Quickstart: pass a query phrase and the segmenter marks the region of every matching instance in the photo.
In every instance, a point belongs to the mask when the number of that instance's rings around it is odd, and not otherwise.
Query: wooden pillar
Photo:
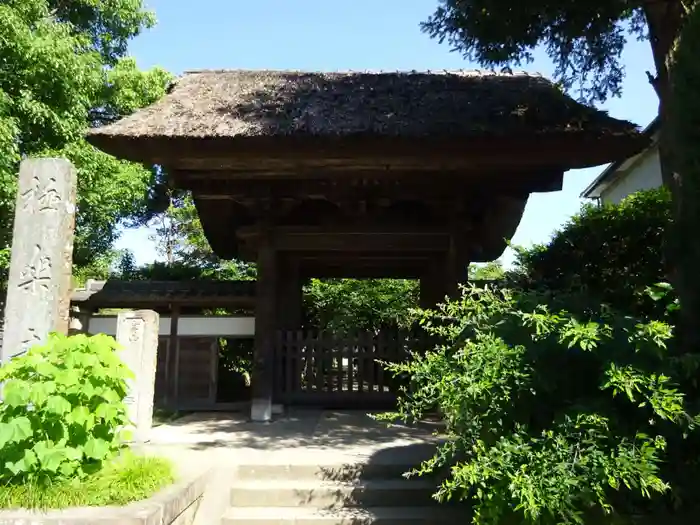
[[[446,291],[443,267],[445,258],[441,255],[436,255],[432,261],[426,267],[420,278],[420,307],[426,309],[433,309],[440,303],[444,302]]]
[[[446,255],[446,265],[444,274],[446,282],[446,293],[451,299],[455,299],[459,297],[461,293],[459,287],[460,284],[465,284],[468,282],[469,254],[467,247],[465,236],[462,232],[456,232],[451,235],[449,249]]]
[[[89,333],[89,328],[91,320],[95,312],[91,309],[87,309],[83,312],[81,312],[81,319],[82,329],[84,333]]]
[[[211,405],[215,405],[217,400],[218,382],[219,347],[219,339],[215,338],[211,343],[210,348],[209,388],[207,401]]]
[[[295,330],[301,328],[303,303],[302,286],[298,262],[288,255],[283,259],[278,256],[278,268],[277,283],[278,289],[277,314],[277,329]]]
[[[255,339],[253,371],[251,381],[252,392],[251,407],[251,420],[258,422],[266,422],[271,420],[274,373],[274,346],[277,316],[276,307],[278,287],[276,282],[278,277],[277,255],[273,240],[271,228],[265,227],[260,231],[258,246],[255,318]]]
[[[165,370],[164,378],[165,388],[164,405],[169,408],[172,399],[175,406],[178,402],[179,382],[179,359],[180,349],[178,331],[180,309],[178,305],[171,305],[170,328],[168,343],[166,347]]]

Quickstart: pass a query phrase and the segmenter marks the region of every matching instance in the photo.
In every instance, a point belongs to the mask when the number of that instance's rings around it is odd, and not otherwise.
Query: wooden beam
[[[81,308],[88,307],[94,310],[109,308],[156,309],[154,310],[169,309],[171,305],[183,308],[192,307],[209,308],[214,307],[239,309],[242,308],[252,308],[255,303],[255,296],[242,296],[237,298],[215,297],[204,297],[191,297],[184,299],[171,299],[143,298],[134,297],[134,299],[120,298],[113,300],[108,297],[103,299],[101,298],[91,299],[86,302],[76,302]]]
[[[364,279],[419,279],[422,274],[421,268],[394,267],[385,265],[369,266],[361,266],[361,267],[349,265],[341,266],[320,266],[304,267],[301,274],[305,278],[341,278]]]
[[[399,262],[404,261],[423,261],[432,256],[420,250],[397,253],[394,251],[363,251],[352,248],[345,252],[308,251],[290,252],[290,256],[303,262],[312,261],[346,262],[350,260],[355,261],[367,261],[382,260]]]
[[[456,136],[446,133],[425,137],[384,137],[375,135],[366,137],[274,136],[203,138],[175,137],[152,137],[136,139],[129,138],[90,136],[90,142],[114,155],[138,162],[161,165],[169,169],[226,169],[238,165],[242,171],[251,171],[264,159],[279,159],[288,164],[298,164],[310,159],[345,159],[357,163],[359,158],[371,159],[374,165],[383,159],[413,158],[416,165],[434,164],[439,166],[460,161],[480,169],[489,166],[516,166],[558,164],[567,169],[582,168],[596,166],[631,156],[648,146],[649,139],[640,134],[605,135],[598,132],[576,131],[559,132],[534,132],[506,135]]]
[[[307,250],[314,251],[322,250],[326,251],[347,252],[353,248],[364,251],[392,251],[401,252],[412,251],[441,252],[446,250],[449,245],[449,236],[441,233],[425,234],[387,234],[381,233],[372,235],[362,234],[335,234],[324,236],[310,234],[299,233],[280,236],[278,247],[280,251],[303,251]]]
[[[408,231],[397,228],[384,227],[380,229],[343,227],[339,228],[291,227],[282,227],[275,230],[276,248],[281,251],[344,252],[423,252],[446,251],[449,247],[450,238],[448,232],[436,230],[412,230]],[[255,246],[259,245],[259,227],[239,228],[237,232],[238,237]]]
[[[237,172],[224,170],[216,171],[176,170],[173,175],[176,185],[193,191],[200,199],[214,200],[263,198],[272,196],[278,199],[346,198],[354,195],[358,198],[369,193],[378,197],[423,200],[428,198],[451,199],[460,194],[467,196],[494,189],[500,192],[509,191],[556,191],[561,189],[564,170],[558,167],[545,167],[537,169],[509,170],[486,170],[479,172],[442,169],[391,170],[381,169],[355,169],[340,177],[326,169],[268,173]]]
[[[377,252],[373,254],[365,252],[334,252],[328,253],[302,252],[292,254],[298,259],[301,275],[306,278],[314,277],[325,278],[396,278],[417,279],[422,273],[424,267],[431,260],[432,254],[428,252],[418,253]]]

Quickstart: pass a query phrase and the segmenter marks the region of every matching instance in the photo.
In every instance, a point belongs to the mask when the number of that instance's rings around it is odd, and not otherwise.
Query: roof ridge
[[[267,73],[290,74],[433,74],[437,75],[442,74],[469,75],[494,76],[524,76],[538,78],[547,78],[540,72],[532,72],[520,70],[497,71],[490,69],[466,68],[446,69],[448,68],[432,69],[408,69],[404,70],[366,69],[311,70],[291,69],[260,69],[238,68],[219,68],[205,69],[195,69],[183,71],[182,75],[232,73]]]

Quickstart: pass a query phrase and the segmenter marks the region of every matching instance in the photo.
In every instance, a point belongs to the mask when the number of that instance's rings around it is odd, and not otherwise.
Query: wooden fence
[[[285,404],[313,405],[326,407],[365,408],[390,406],[395,400],[401,380],[385,369],[380,362],[400,362],[407,358],[417,339],[407,332],[395,331],[363,332],[347,336],[339,336],[330,332],[308,331],[278,331],[276,342],[276,376],[277,397]]]

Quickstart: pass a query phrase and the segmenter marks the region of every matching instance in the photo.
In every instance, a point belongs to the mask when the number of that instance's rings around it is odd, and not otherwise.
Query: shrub
[[[696,421],[689,413],[684,396],[675,381],[674,363],[667,357],[667,346],[672,340],[672,327],[663,321],[640,322],[602,307],[575,315],[565,308],[566,301],[531,292],[467,288],[461,299],[448,303],[435,312],[421,312],[421,321],[427,331],[442,341],[432,352],[414,354],[409,362],[390,366],[391,371],[410,375],[413,387],[400,395],[398,413],[382,415],[382,419],[416,420],[436,408],[445,416],[448,442],[414,474],[423,474],[450,466],[450,474],[436,495],[439,499],[467,499],[473,503],[475,525],[495,525],[510,517],[514,523],[548,524],[581,523],[595,513],[611,513],[613,503],[621,494],[630,499],[666,492],[670,486],[661,469],[666,443],[693,429]]]
[[[305,291],[305,301],[312,326],[340,333],[350,333],[360,330],[374,331],[384,328],[393,328],[404,323],[410,309],[418,305],[418,281],[399,279],[312,279]]]
[[[33,347],[27,354],[12,360],[0,368],[0,381],[4,383],[3,389],[4,401],[0,409],[0,480],[7,482],[44,481],[81,476],[95,472],[118,451],[122,443],[123,429],[128,422],[124,400],[127,387],[126,382],[131,373],[116,354],[117,342],[107,335],[88,336],[80,335],[68,337],[52,334],[46,345]]]
[[[647,285],[668,279],[663,247],[664,234],[671,221],[671,197],[666,187],[635,193],[616,205],[609,204],[601,206],[587,205],[557,232],[547,244],[517,250],[516,270],[509,275],[512,284],[523,288],[580,293],[584,292],[589,296],[626,312],[656,316],[662,315],[663,305],[651,301],[642,293]]]

